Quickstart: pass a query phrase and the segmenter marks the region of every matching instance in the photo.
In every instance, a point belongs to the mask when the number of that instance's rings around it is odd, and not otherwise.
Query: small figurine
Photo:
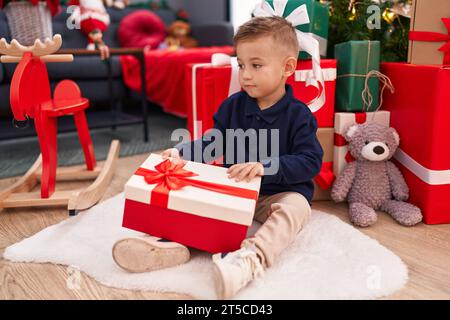
[[[103,40],[103,34],[107,29],[110,23],[110,17],[104,5],[103,0],[70,0],[68,5],[77,6],[71,15],[71,19],[80,25],[80,29],[86,36],[88,40],[87,50],[92,50],[99,49],[102,60],[109,59],[110,53],[108,47]]]

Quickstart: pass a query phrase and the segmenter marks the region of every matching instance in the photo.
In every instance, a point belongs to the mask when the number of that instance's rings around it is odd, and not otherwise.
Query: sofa
[[[76,81],[82,91],[84,96],[90,99],[94,104],[98,102],[109,102],[108,65],[97,56],[76,56],[73,63],[51,63],[47,65],[51,83],[53,87],[62,79],[70,79]],[[199,42],[199,46],[217,46],[232,44],[233,30],[232,24],[226,22],[204,25],[197,25],[192,20],[192,34]],[[72,48],[85,48],[87,44],[86,38],[80,31],[75,29],[71,30],[67,28],[66,23],[68,16],[66,7],[62,7],[62,12],[53,18],[53,32],[61,34],[63,39],[63,49]],[[0,64],[0,117],[10,117],[9,90],[9,85],[15,69],[16,64]],[[111,7],[108,11],[112,22],[104,35],[105,42],[111,47],[120,47],[117,34],[121,19],[135,10],[143,9],[128,8],[120,10]],[[119,56],[114,56],[111,60],[112,77],[114,94],[117,101],[132,96],[129,91],[124,84],[122,77],[122,72]],[[11,42],[11,37],[5,15],[0,10],[0,38],[4,37]],[[172,11],[163,9],[154,11],[163,21],[167,25],[175,21],[175,15]]]

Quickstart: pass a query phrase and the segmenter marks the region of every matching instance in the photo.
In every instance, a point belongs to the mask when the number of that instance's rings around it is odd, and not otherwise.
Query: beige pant
[[[263,224],[253,237],[248,238],[243,241],[241,246],[255,245],[257,254],[265,269],[272,266],[275,260],[280,253],[293,242],[296,236],[309,221],[311,214],[311,209],[309,204],[304,196],[296,192],[284,192],[272,195],[260,195],[256,206],[254,219]]]

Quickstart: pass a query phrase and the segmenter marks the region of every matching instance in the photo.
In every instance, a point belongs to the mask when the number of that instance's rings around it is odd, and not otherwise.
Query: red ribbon
[[[346,146],[348,143],[343,135],[335,133],[334,138],[334,145],[339,147]],[[355,160],[353,156],[351,155],[350,151],[347,151],[345,158],[346,162],[349,163]]]
[[[355,158],[352,156],[350,151],[347,151],[345,158],[345,159],[347,163],[351,163],[351,162],[355,161]]]
[[[444,53],[444,58],[443,65],[450,65],[450,18],[441,18],[445,26],[448,31],[448,34],[444,34],[436,32],[414,31],[409,31],[409,40],[416,41],[424,41],[441,42],[445,42],[445,44],[439,48],[439,52],[440,51]]]
[[[324,162],[322,165],[321,171],[320,172],[314,179],[317,184],[321,189],[326,190],[330,188],[333,183],[335,179],[335,176],[333,172],[332,165],[333,167],[333,162]]]
[[[192,186],[207,190],[253,200],[257,201],[258,195],[258,191],[231,186],[196,180],[188,179],[191,177],[198,176],[198,174],[183,169],[186,163],[182,162],[175,164],[168,159],[155,166],[156,171],[144,168],[139,168],[135,173],[135,175],[143,176],[145,180],[148,184],[158,184],[152,191],[151,196],[151,204],[166,208],[168,207],[169,193],[172,190],[177,190],[187,186]]]
[[[334,135],[334,145],[337,146],[344,146],[348,144],[348,143],[345,138],[344,135],[336,133]],[[366,122],[367,120],[367,113],[365,112],[356,112],[358,113],[354,113],[355,119],[355,123],[360,124],[362,124]]]
[[[334,145],[339,147],[346,146],[348,143],[345,138],[342,134],[335,133],[334,136]],[[364,124],[367,120],[367,113],[365,112],[356,112],[358,113],[354,113],[355,119],[355,123],[360,124]],[[351,154],[348,150],[345,156],[345,159],[347,163],[353,162],[355,159]]]
[[[354,113],[355,117],[355,122],[358,124],[362,124],[366,122],[367,120],[367,113],[365,112],[356,112],[358,113]]]
[[[348,143],[345,138],[342,134],[335,133],[334,136],[334,145],[337,146],[344,146],[348,144]]]

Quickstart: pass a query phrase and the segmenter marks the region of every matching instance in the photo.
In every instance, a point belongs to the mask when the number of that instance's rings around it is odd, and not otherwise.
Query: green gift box
[[[320,51],[320,55],[325,58],[327,51],[328,25],[329,25],[329,5],[321,3],[315,0],[288,0],[285,10],[282,17],[287,17],[290,13],[300,6],[304,4],[306,5],[310,23],[302,25],[296,27],[297,30],[307,33],[311,33],[313,37],[319,41]],[[310,55],[305,52],[300,52],[299,58],[304,59],[310,58]],[[273,7],[273,0],[267,0],[268,3]]]
[[[378,71],[380,63],[380,45],[379,41],[349,41],[335,45],[335,59],[337,59],[337,73],[335,105],[337,111],[364,112],[375,111],[379,108],[379,79],[370,71]],[[364,104],[363,96],[363,92],[366,87],[366,78],[367,80],[367,88],[364,94],[366,102]],[[372,98],[369,98],[369,93]]]

